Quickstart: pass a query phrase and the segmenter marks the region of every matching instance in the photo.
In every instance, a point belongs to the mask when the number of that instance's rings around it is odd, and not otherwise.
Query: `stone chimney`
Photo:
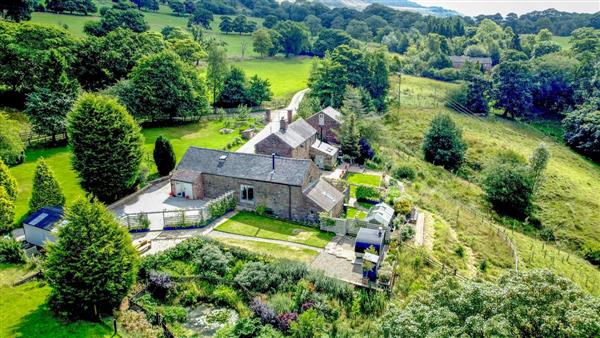
[[[287,111],[287,115],[288,123],[292,123],[293,121],[293,111],[292,109],[288,109]]]
[[[286,132],[288,126],[288,122],[283,116],[280,121],[280,131],[282,132]]]
[[[267,123],[271,122],[272,120],[272,113],[271,109],[266,109],[265,114],[265,119]]]

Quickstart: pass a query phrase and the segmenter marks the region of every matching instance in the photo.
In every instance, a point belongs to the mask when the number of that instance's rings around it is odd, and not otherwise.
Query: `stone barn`
[[[255,153],[267,155],[275,154],[279,156],[301,159],[310,159],[310,147],[317,140],[316,130],[303,119],[299,119],[291,123],[283,117],[280,122],[280,129],[266,137],[255,145]]]
[[[344,198],[343,194],[330,184],[320,178],[320,171],[312,160],[306,159],[298,159],[269,155],[239,153],[194,147],[190,147],[175,170],[171,179],[172,195],[188,198],[215,198],[230,191],[234,191],[240,208],[255,210],[258,207],[264,207],[267,212],[282,218],[303,222],[317,222],[319,213],[324,212],[335,218],[342,213]]]

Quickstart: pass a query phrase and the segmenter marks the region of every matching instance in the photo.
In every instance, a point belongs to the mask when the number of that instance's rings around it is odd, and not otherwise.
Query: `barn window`
[[[241,185],[240,188],[240,200],[246,202],[254,202],[254,188],[251,186],[245,185]]]

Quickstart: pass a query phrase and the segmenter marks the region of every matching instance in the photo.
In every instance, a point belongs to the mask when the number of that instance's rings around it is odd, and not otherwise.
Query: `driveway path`
[[[293,247],[307,249],[319,252],[323,252],[322,248],[306,245],[304,244],[272,239],[261,238],[236,234],[227,233],[215,230],[214,230],[207,234],[210,237],[215,237],[228,238],[260,242],[273,243]]]
[[[280,120],[282,117],[287,118],[287,110],[292,110],[292,114],[295,115],[298,109],[300,103],[306,93],[309,89],[307,88],[295,93],[289,105],[284,109],[279,110],[272,112],[272,122],[268,123],[265,127],[256,134],[253,138],[249,140],[237,150],[237,152],[246,153],[255,153],[255,145],[262,140],[279,129],[280,127]]]

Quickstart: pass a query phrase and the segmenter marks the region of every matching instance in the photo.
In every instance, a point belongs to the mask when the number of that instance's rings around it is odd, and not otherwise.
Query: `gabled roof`
[[[318,140],[316,140],[311,146],[311,148],[313,148],[317,150],[330,156],[334,156],[338,151],[338,148],[325,142]]]
[[[171,179],[177,181],[191,183],[195,183],[197,180],[201,175],[201,173],[196,171],[190,170],[174,170],[173,175],[172,174]]]
[[[317,131],[309,124],[304,120],[300,118],[294,122],[288,125],[286,131],[278,130],[273,134],[278,137],[284,142],[293,148],[297,147],[303,143],[316,134]]]
[[[176,170],[187,170],[205,174],[209,174],[228,177],[285,184],[285,185],[302,186],[309,173],[312,161],[307,159],[297,159],[281,157],[275,157],[275,170],[272,169],[272,157],[267,155],[239,153],[195,147],[189,147]]]
[[[368,214],[364,219],[366,222],[379,224],[385,226],[389,226],[393,217],[394,213],[393,208],[385,203],[381,203],[376,205],[370,209]]]
[[[63,211],[62,207],[44,207],[29,215],[23,224],[25,224],[49,231],[63,218]]]
[[[460,55],[462,56],[450,56],[451,61],[454,62],[463,62],[467,61],[478,62],[483,65],[484,64],[491,64],[493,60],[489,57],[471,57],[464,55]]]
[[[342,122],[342,113],[330,106],[328,106],[316,114],[323,113],[329,116],[335,120],[339,122]]]
[[[340,192],[334,187],[330,184],[324,180],[320,179],[313,186],[308,188],[304,193],[305,196],[312,201],[317,205],[327,212],[331,211],[334,207],[343,201],[344,195]]]
[[[377,245],[381,247],[383,246],[384,238],[384,234],[382,231],[380,234],[379,230],[366,228],[360,228],[357,234],[356,239],[356,243],[362,243],[370,245]]]

